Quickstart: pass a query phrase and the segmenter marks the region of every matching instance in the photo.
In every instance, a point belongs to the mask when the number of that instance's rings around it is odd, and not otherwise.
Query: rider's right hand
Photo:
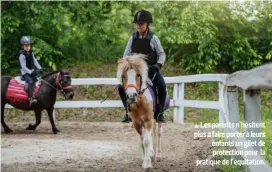
[[[31,77],[34,77],[38,74],[33,70],[31,74]]]

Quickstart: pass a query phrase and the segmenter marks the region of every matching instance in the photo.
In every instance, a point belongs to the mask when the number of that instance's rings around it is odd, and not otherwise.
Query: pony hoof
[[[156,159],[155,156],[151,156],[150,159],[151,157],[151,161],[152,163],[155,162]]]
[[[150,168],[147,168],[143,171],[147,172],[151,172],[152,170],[151,166]]]
[[[154,157],[154,162],[160,162],[162,158],[161,156],[158,156]]]
[[[12,133],[14,131],[12,130],[8,128],[9,129],[4,129],[5,134]]]
[[[57,129],[56,129],[52,131],[54,132],[52,133],[57,134],[59,132],[61,131]]]
[[[142,166],[146,172],[146,169],[148,171],[149,169],[150,171],[152,167],[151,160],[147,161],[149,162],[144,161],[146,162],[143,162]]]
[[[30,124],[29,124],[27,128],[25,129],[28,130],[35,130],[34,126]]]

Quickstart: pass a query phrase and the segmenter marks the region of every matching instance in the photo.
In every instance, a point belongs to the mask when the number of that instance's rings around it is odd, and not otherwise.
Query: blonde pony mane
[[[145,61],[146,55],[142,54],[133,54],[132,56],[128,56],[121,58],[123,59],[118,60],[118,64],[117,77],[119,81],[120,85],[122,82],[122,74],[128,70],[128,69],[132,68],[138,73],[142,76],[142,81],[143,87],[141,88],[145,88],[146,87],[146,83],[148,76],[148,67],[146,62]]]

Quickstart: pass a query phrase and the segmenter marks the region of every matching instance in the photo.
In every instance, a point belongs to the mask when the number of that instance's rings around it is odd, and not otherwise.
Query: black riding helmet
[[[31,40],[30,36],[22,36],[20,40],[21,45],[28,44],[32,44],[32,40]]]
[[[152,23],[153,21],[152,16],[150,12],[145,10],[141,10],[137,12],[135,13],[137,14],[135,14],[133,23],[141,24],[146,23]]]

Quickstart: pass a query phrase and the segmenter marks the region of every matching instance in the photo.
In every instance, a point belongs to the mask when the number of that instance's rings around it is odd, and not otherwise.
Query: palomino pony
[[[146,55],[140,54],[136,54],[132,56],[128,56],[123,58],[118,61],[118,66],[117,77],[120,83],[122,84],[126,91],[129,111],[129,114],[132,120],[133,124],[141,139],[141,144],[144,154],[143,164],[142,165],[145,170],[148,170],[152,168],[151,160],[156,157],[159,157],[161,152],[161,131],[162,133],[161,123],[157,123],[157,132],[156,129],[156,121],[154,120],[153,103],[152,97],[147,85],[148,75],[148,67],[144,59]],[[152,133],[157,135],[156,140],[156,153],[154,156],[154,152],[152,138]]]
[[[72,86],[71,85],[71,77],[69,71],[55,71],[42,76],[41,78],[37,83],[36,90],[35,88],[34,94],[38,101],[36,105],[29,107],[27,100],[27,94],[24,90],[24,82],[20,81],[19,77],[14,78],[14,77],[1,76],[1,123],[4,129],[4,133],[9,133],[13,131],[7,126],[4,120],[4,112],[5,104],[11,104],[14,108],[24,110],[32,110],[35,112],[36,122],[34,125],[31,124],[25,129],[30,130],[35,130],[38,125],[40,124],[41,120],[41,113],[44,109],[47,111],[52,128],[53,133],[56,134],[59,132],[54,123],[53,114],[54,106],[56,99],[57,91],[59,90],[62,92],[66,99],[72,99],[74,95]]]

